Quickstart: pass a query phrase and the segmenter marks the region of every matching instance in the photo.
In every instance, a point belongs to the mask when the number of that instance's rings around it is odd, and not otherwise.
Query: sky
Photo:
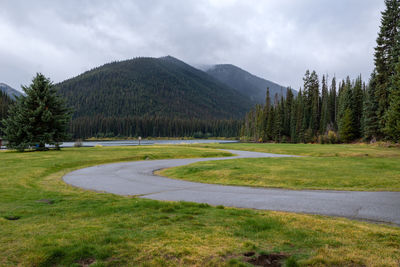
[[[366,81],[373,69],[373,54],[380,23],[381,12],[384,8],[384,0],[192,0],[123,0],[50,1],[38,0],[32,1],[0,0],[0,81],[17,89],[29,84],[36,73],[41,72],[56,83],[75,76],[83,72],[112,61],[123,60],[142,56],[157,57],[171,55],[192,65],[233,64],[263,78],[297,89],[302,86],[304,73],[307,69],[316,70],[319,75],[326,74],[342,79],[349,75],[352,79],[361,74]]]

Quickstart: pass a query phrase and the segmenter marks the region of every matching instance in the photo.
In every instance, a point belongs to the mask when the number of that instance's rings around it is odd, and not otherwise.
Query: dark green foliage
[[[363,109],[364,93],[362,87],[362,80],[360,75],[356,80],[354,85],[352,89],[353,93],[352,100],[353,122],[354,132],[355,138],[360,138],[361,136],[362,123],[361,125]]]
[[[8,117],[3,120],[3,130],[9,147],[15,149],[22,151],[29,147],[35,147],[40,150],[44,149],[46,144],[54,145],[58,148],[59,143],[67,138],[66,129],[70,118],[66,107],[62,99],[56,95],[56,91],[50,80],[41,74],[37,74],[29,87],[22,87],[27,95],[18,97],[16,103],[10,107]]]
[[[389,104],[389,89],[391,86],[391,77],[395,71],[395,67],[399,59],[400,47],[400,2],[397,0],[385,0],[386,9],[382,14],[380,30],[377,40],[377,45],[375,49],[375,77],[376,81],[375,92],[376,100],[378,104],[377,114],[379,123],[380,132],[383,133],[383,128],[385,125],[385,112],[387,111]]]
[[[390,92],[389,107],[385,114],[385,123],[386,121],[385,127],[383,130],[389,139],[396,142],[400,142],[400,62],[396,65],[395,73],[392,77]]]
[[[319,94],[319,84],[318,77],[315,71],[311,72],[307,71],[304,80],[304,86],[307,90],[300,90],[296,99],[288,88],[286,98],[280,97],[280,100],[276,94],[274,105],[270,105],[269,90],[267,90],[266,104],[262,107],[259,105],[248,113],[242,126],[241,137],[246,140],[269,142],[288,142],[295,143],[304,142],[337,143],[338,139],[336,131],[336,125],[339,125],[339,137],[344,142],[350,142],[360,137],[362,127],[364,90],[362,84],[361,77],[358,77],[356,81],[351,82],[350,78],[340,84],[339,96],[336,95],[336,81],[334,77],[329,92],[326,76],[322,77],[322,95]]]
[[[60,94],[66,98],[68,105],[75,109],[71,129],[74,136],[82,138],[94,136],[105,132],[99,128],[109,128],[108,131],[120,136],[135,136],[136,134],[144,136],[192,136],[194,132],[221,132],[221,129],[203,129],[195,125],[198,121],[209,122],[204,128],[209,128],[216,125],[227,130],[222,135],[231,135],[234,129],[238,135],[238,128],[229,128],[232,120],[237,120],[242,118],[252,105],[250,99],[223,84],[207,74],[171,57],[164,58],[140,58],[108,64],[84,73],[72,79],[63,82],[57,85],[60,89]],[[121,124],[110,129],[110,124]],[[188,128],[188,123],[191,119],[194,123]],[[102,120],[107,120],[107,126],[103,125]]]
[[[374,72],[371,76],[370,84],[366,91],[365,95],[365,99],[363,109],[363,133],[364,139],[368,141],[375,140],[378,136],[379,123],[377,114],[378,106],[375,95],[376,86],[375,81],[375,77]]]
[[[329,93],[329,111],[328,111],[330,115],[329,125],[332,131],[333,130],[337,130],[337,124],[336,126],[337,116],[337,111],[338,103],[337,98],[336,79],[334,76],[331,83],[331,87]]]
[[[326,80],[325,75],[323,75],[322,80],[322,101],[321,112],[320,131],[318,131],[322,134],[326,132],[327,128],[331,118],[330,113],[329,102],[330,98],[329,97],[328,88]]]
[[[0,138],[2,135],[2,120],[6,118],[8,113],[8,110],[10,106],[13,102],[9,96],[5,93],[1,91],[0,92]]]
[[[117,117],[105,117],[100,115],[91,117],[81,117],[74,119],[71,123],[70,130],[73,134],[73,139],[95,137],[99,138],[112,137],[193,137],[197,138],[220,137],[237,137],[242,123],[240,120],[215,120],[185,119],[145,116],[141,117],[137,116]]]
[[[353,141],[355,137],[354,128],[354,115],[351,109],[347,107],[344,111],[340,121],[339,132],[340,139],[344,142],[349,142]]]

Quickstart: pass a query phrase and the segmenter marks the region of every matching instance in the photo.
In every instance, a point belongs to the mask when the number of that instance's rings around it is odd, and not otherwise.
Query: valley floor
[[[258,255],[278,255],[291,263],[297,262],[302,265],[339,265],[398,266],[400,259],[400,228],[396,227],[320,216],[230,208],[183,202],[163,202],[89,191],[66,185],[61,177],[72,170],[105,163],[151,159],[198,157],[215,157],[228,156],[228,153],[213,149],[225,145],[212,145],[212,148],[189,146],[111,147],[81,148],[70,148],[59,151],[19,153],[8,151],[0,152],[0,196],[0,266],[71,266],[83,266],[160,265],[172,266],[179,265],[234,265],[254,261]],[[302,154],[301,148],[277,145],[273,148],[261,147],[254,145],[247,150],[276,150],[275,153]],[[334,147],[304,147],[305,153],[334,154]],[[367,151],[374,150],[378,154],[390,158],[399,154],[396,150],[366,147]],[[344,153],[372,153],[352,147],[337,146]],[[229,146],[246,146],[243,144],[230,144]]]

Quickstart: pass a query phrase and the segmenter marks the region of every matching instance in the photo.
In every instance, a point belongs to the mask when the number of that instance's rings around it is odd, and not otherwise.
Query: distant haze
[[[28,85],[36,72],[42,72],[56,83],[75,76],[84,71],[108,62],[143,56],[157,57],[171,55],[195,65],[228,63],[233,64],[256,75],[285,86],[292,86],[295,90],[302,86],[302,77],[307,69],[314,69],[320,74],[327,73],[343,79],[348,74],[353,78],[361,73],[367,80],[373,68],[373,50],[380,22],[380,13],[384,8],[384,0],[304,0],[300,1],[288,0],[270,0],[266,1],[250,0],[243,1],[227,0],[194,0],[108,1],[104,0],[92,1],[57,1],[45,0],[31,1],[0,1],[0,81],[20,90],[20,84]]]

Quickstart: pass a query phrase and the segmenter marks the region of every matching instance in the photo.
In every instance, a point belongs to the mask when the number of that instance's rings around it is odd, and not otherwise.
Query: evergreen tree
[[[270,136],[268,130],[267,131],[268,126],[269,114],[270,112],[271,102],[269,88],[267,88],[266,94],[266,98],[263,113],[264,119],[262,133],[262,138],[265,142],[266,141],[270,139]]]
[[[361,137],[361,125],[363,109],[363,105],[364,95],[362,87],[362,81],[361,74],[356,80],[352,92],[353,90],[352,99],[352,103],[351,107],[353,114],[354,137],[357,138]]]
[[[9,116],[3,122],[3,129],[9,147],[21,151],[29,147],[35,147],[39,150],[44,150],[46,144],[55,145],[57,149],[62,141],[67,138],[66,130],[70,118],[69,111],[66,107],[63,100],[56,95],[56,91],[50,80],[41,74],[37,74],[29,87],[22,87],[27,96],[20,96],[17,101],[10,109]]]
[[[321,114],[320,129],[320,133],[323,134],[326,132],[328,124],[329,124],[330,120],[329,98],[328,87],[326,81],[325,75],[323,75],[322,80],[322,99]]]
[[[353,117],[353,116],[352,112],[350,108],[346,108],[340,122],[339,134],[342,141],[348,143],[346,142],[350,142],[355,139],[354,138]]]
[[[375,77],[375,73],[372,73],[369,85],[367,89],[364,103],[363,120],[363,136],[365,140],[369,141],[377,138],[378,134],[379,124],[377,114],[378,107],[378,103],[376,100],[376,96],[375,92],[376,88]]]
[[[389,139],[396,142],[400,142],[400,61],[396,67],[395,71],[396,71],[392,78],[391,86],[390,91],[389,107],[385,115],[385,120],[386,122],[384,130]]]
[[[340,91],[339,100],[338,123],[339,138],[344,142],[352,141],[355,137],[354,118],[354,114],[352,109],[353,107],[353,94],[352,89],[351,82],[349,77],[347,77],[346,82],[342,82],[342,85]]]
[[[333,77],[331,83],[331,85],[329,95],[329,107],[330,119],[330,123],[332,130],[337,130],[337,105],[338,107],[336,84],[336,79],[337,78]]]
[[[399,46],[400,10],[400,4],[398,0],[385,0],[386,9],[382,14],[380,30],[377,40],[377,45],[375,49],[375,73],[376,84],[375,92],[378,105],[377,113],[380,130],[385,126],[385,113],[389,105],[389,89],[391,86],[391,77],[394,73],[395,66],[398,61],[400,47]]]

